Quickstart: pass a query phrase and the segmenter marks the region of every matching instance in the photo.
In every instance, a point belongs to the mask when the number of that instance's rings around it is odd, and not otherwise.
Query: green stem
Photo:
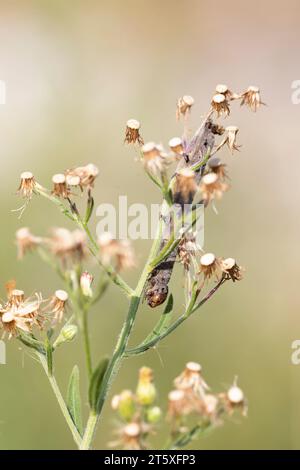
[[[154,346],[163,339],[169,335],[176,329],[199,308],[207,302],[221,286],[226,281],[223,277],[210,292],[199,302],[195,306],[196,297],[192,297],[189,305],[186,311],[180,316],[160,335],[156,336],[148,342],[145,343],[143,342],[138,346],[134,348],[126,350],[125,356],[128,357],[140,354],[147,351]]]
[[[88,310],[87,308],[83,308],[83,320],[82,325],[85,351],[86,361],[87,370],[89,378],[91,378],[93,370],[92,364],[92,360],[90,342],[89,330],[88,319]]]
[[[160,241],[160,237],[156,236],[152,245],[149,256],[142,273],[134,293],[131,298],[129,309],[111,359],[106,370],[101,386],[96,408],[98,412],[91,410],[80,448],[82,450],[86,450],[90,449],[91,445],[96,429],[102,410],[107,394],[114,378],[125,356],[125,353],[131,331],[133,327],[145,284],[147,280],[150,270],[151,272],[150,262],[157,250]],[[161,234],[161,224],[158,225],[157,235]]]
[[[38,352],[36,353],[43,368],[47,376],[63,415],[68,425],[74,439],[74,440],[78,447],[81,445],[81,437],[69,413],[69,412],[54,376],[49,374],[48,370],[47,361],[44,355]]]

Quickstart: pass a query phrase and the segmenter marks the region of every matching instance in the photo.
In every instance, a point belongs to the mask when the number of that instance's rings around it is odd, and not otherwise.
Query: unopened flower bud
[[[121,418],[127,422],[131,421],[135,413],[135,405],[133,393],[129,390],[125,390],[121,392],[121,393],[118,397],[118,401],[117,408],[116,408]]]
[[[87,297],[92,297],[93,293],[92,292],[91,286],[93,281],[93,276],[87,272],[86,271],[82,273],[80,279],[80,284],[81,290],[83,295]]]
[[[152,405],[156,398],[157,394],[156,389],[153,383],[153,374],[151,369],[147,367],[142,367],[139,372],[139,379],[137,387],[136,394],[138,400],[141,405],[145,406]]]
[[[157,406],[153,406],[155,407],[148,408],[146,412],[146,416],[147,422],[151,424],[155,424],[159,422],[161,420],[162,414],[161,408]]]
[[[76,325],[70,324],[66,325],[62,328],[58,337],[54,343],[53,346],[55,348],[66,342],[70,342],[73,341],[76,336],[78,331],[78,327]]]

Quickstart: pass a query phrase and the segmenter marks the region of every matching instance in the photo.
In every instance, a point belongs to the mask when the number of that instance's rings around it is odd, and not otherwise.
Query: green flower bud
[[[146,412],[146,416],[147,422],[151,424],[155,424],[159,422],[162,416],[162,412],[160,408],[157,406],[153,406],[155,407],[148,408]]]
[[[62,328],[58,337],[54,343],[53,346],[55,348],[66,342],[69,342],[73,340],[76,336],[78,331],[78,327],[76,325],[70,324],[71,325],[66,325]]]
[[[129,390],[123,390],[120,395],[113,397],[112,404],[112,408],[116,410],[121,418],[127,422],[131,421],[135,413],[135,406],[134,397],[133,393]]]
[[[139,379],[136,392],[136,395],[139,403],[144,406],[148,406],[153,404],[156,398],[157,394],[156,389],[153,383],[153,377],[152,370],[147,367],[142,367],[139,372]]]

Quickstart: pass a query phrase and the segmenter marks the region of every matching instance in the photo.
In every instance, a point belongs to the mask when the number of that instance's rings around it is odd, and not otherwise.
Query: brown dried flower
[[[77,229],[72,232],[67,229],[63,228],[56,228],[52,230],[52,236],[49,241],[50,247],[53,253],[57,256],[62,259],[63,262],[70,260],[74,262],[81,261],[86,257],[88,253],[86,233],[78,229]]]
[[[241,95],[241,106],[244,105],[248,106],[252,111],[256,112],[256,111],[261,105],[265,105],[266,104],[261,101],[260,91],[258,87],[254,86],[249,86],[247,90],[243,93]]]
[[[194,103],[194,99],[193,97],[188,95],[184,95],[184,96],[178,99],[177,103],[176,116],[176,117],[178,121],[182,115],[185,119],[189,116],[192,107]]]
[[[221,270],[226,274],[227,278],[227,279],[231,279],[233,282],[241,280],[243,276],[242,275],[242,271],[241,267],[237,265],[235,259],[231,258],[227,258],[225,259],[220,262]]]
[[[22,259],[26,253],[33,250],[38,246],[40,245],[42,241],[41,237],[34,236],[27,227],[24,227],[17,230],[16,235],[16,241],[18,253],[18,259]]]
[[[212,109],[217,113],[217,117],[219,117],[224,114],[226,116],[224,117],[229,116],[230,112],[230,108],[228,102],[223,94],[218,93],[213,96],[211,103]]]
[[[231,100],[240,98],[239,97],[239,95],[233,92],[229,89],[227,85],[223,84],[218,84],[215,90],[217,94],[221,94],[225,96],[226,100]]]
[[[247,416],[247,401],[244,395],[244,393],[237,385],[235,380],[233,385],[229,388],[227,392],[225,393],[220,394],[220,397],[225,403],[226,410],[229,415],[234,414],[232,413],[236,410],[240,410],[241,411],[243,416]]]
[[[164,173],[171,162],[171,160],[160,145],[158,145],[153,142],[149,142],[144,144],[141,150],[143,156],[142,161],[145,169],[149,172],[154,175],[160,176]]]
[[[176,154],[178,155],[182,155],[183,153],[183,144],[182,139],[178,137],[173,137],[175,138],[170,139],[169,144],[170,149]]]
[[[40,305],[42,301],[41,297],[38,295],[33,299],[31,298],[25,299],[24,292],[15,288],[10,293],[9,297],[5,305],[0,307],[0,324],[6,334],[7,332],[10,338],[16,336],[20,330],[27,332],[31,332],[34,326],[38,326],[42,329],[44,318],[40,311]]]
[[[66,291],[62,290],[57,290],[53,296],[51,300],[48,308],[50,313],[53,315],[53,319],[52,324],[56,324],[61,322],[65,313],[68,300],[68,294]]]
[[[33,193],[35,186],[35,180],[33,175],[31,172],[27,171],[28,172],[23,172],[20,177],[21,181],[17,193],[18,194],[25,198],[30,199]]]
[[[139,145],[143,145],[144,143],[143,139],[140,134],[139,130],[140,128],[140,122],[134,119],[129,119],[127,122],[124,142],[129,144],[138,142]]]
[[[176,389],[169,392],[168,397],[168,410],[167,414],[170,419],[176,419],[187,414],[188,410],[186,405],[187,405],[184,391]]]
[[[227,191],[229,188],[228,184],[221,179],[216,172],[211,172],[204,175],[201,180],[200,187],[205,205],[206,207],[212,199],[220,199],[225,191]]]
[[[204,281],[208,280],[215,275],[217,275],[218,271],[220,268],[220,260],[212,253],[207,253],[203,255],[202,255],[200,259],[200,273],[203,273],[204,277]]]
[[[114,260],[116,264],[116,268],[118,271],[132,268],[136,265],[135,258],[130,242],[127,240],[118,240],[114,239],[110,233],[106,232],[99,237],[98,242],[100,249],[100,254],[102,262],[106,265],[110,264]]]
[[[176,174],[176,180],[174,190],[174,202],[186,203],[191,203],[198,189],[195,177],[195,172],[188,168],[184,168]]]
[[[217,175],[220,180],[224,180],[228,178],[227,172],[226,169],[227,164],[222,163],[220,159],[216,157],[209,159],[208,165],[211,171]]]
[[[94,182],[99,173],[99,170],[97,166],[91,163],[84,166],[77,167],[73,169],[69,169],[65,171],[66,181],[69,186],[79,186],[83,190],[84,187],[91,188],[94,186]]]
[[[66,198],[70,196],[70,191],[68,187],[67,188],[66,178],[64,174],[56,174],[52,177],[53,187],[52,194],[58,197]]]

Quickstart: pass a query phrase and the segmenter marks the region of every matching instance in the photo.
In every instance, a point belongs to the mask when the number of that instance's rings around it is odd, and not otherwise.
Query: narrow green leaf
[[[73,421],[81,436],[83,432],[82,422],[81,411],[81,404],[80,389],[79,385],[80,381],[79,374],[79,369],[77,365],[75,365],[72,371],[69,381],[67,393],[67,404],[68,410]]]
[[[89,399],[90,405],[93,410],[97,411],[97,404],[99,393],[104,375],[108,365],[109,361],[110,360],[106,357],[102,359],[97,367],[94,371],[91,378],[90,382],[89,391]]]
[[[44,354],[46,353],[43,343],[34,338],[31,334],[23,332],[19,332],[18,338],[22,343],[28,347],[32,348],[41,353]]]
[[[146,344],[147,343],[158,336],[160,336],[168,327],[170,323],[173,311],[173,306],[174,302],[172,293],[170,294],[165,308],[159,320],[151,332],[142,343],[142,344]]]
[[[53,348],[48,338],[47,338],[45,342],[45,348],[47,361],[48,371],[49,375],[52,376],[53,374]]]

